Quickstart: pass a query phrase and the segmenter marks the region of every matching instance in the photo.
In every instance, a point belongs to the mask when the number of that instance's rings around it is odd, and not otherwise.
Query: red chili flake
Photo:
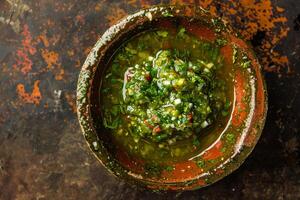
[[[161,132],[161,128],[158,126],[156,126],[155,128],[154,126],[153,133],[157,133]]]
[[[126,81],[130,81],[132,77],[132,74],[130,73],[129,72],[126,76]]]
[[[151,119],[153,122],[154,120],[154,122],[158,120],[158,119],[157,115],[153,115]]]
[[[145,75],[145,77],[147,81],[151,81],[152,79],[151,75],[148,73]]]
[[[191,113],[190,112],[187,116],[188,119],[191,124],[193,121],[193,114]]]

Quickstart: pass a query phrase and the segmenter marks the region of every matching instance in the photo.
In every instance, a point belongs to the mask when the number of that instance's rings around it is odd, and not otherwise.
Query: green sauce
[[[223,58],[220,53],[220,47],[227,41],[219,39],[214,43],[200,40],[187,33],[184,28],[179,28],[176,32],[161,29],[144,32],[132,38],[120,47],[112,58],[108,69],[103,80],[101,92],[102,117],[104,127],[110,130],[114,141],[122,148],[131,153],[140,157],[160,161],[177,160],[192,155],[195,151],[208,146],[217,136],[209,134],[221,130],[229,114],[231,105],[231,91],[228,89],[232,83],[230,78],[230,72],[223,62]]]

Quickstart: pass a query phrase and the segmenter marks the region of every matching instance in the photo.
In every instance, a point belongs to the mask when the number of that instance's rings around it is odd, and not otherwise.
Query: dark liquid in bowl
[[[174,21],[174,23],[167,23],[146,31],[141,32],[130,38],[119,47],[111,58],[106,71],[102,78],[99,101],[101,106],[99,115],[106,130],[99,134],[107,134],[108,141],[113,144],[108,144],[109,147],[118,149],[127,152],[131,156],[143,160],[155,162],[167,162],[172,161],[185,160],[198,154],[214,143],[226,127],[231,110],[231,106],[233,99],[233,82],[232,73],[234,69],[232,65],[227,65],[224,61],[220,61],[220,66],[216,69],[213,82],[223,83],[218,86],[224,88],[219,90],[222,101],[222,108],[217,111],[213,111],[211,115],[215,116],[208,125],[200,127],[200,129],[192,129],[192,134],[188,135],[182,132],[183,138],[179,135],[176,141],[171,143],[169,139],[173,139],[174,135],[168,135],[166,140],[158,141],[153,140],[154,136],[162,133],[154,133],[144,137],[132,132],[131,127],[128,126],[128,111],[121,112],[116,105],[123,106],[119,103],[124,101],[124,75],[128,70],[129,67],[133,67],[137,64],[143,66],[143,62],[150,57],[155,57],[159,51],[168,50],[172,52],[175,50],[181,54],[188,54],[188,61],[195,63],[199,60],[204,60],[207,64],[214,56],[214,52],[220,52],[215,55],[215,60],[222,58],[220,51],[221,47],[227,42],[219,33],[212,33],[216,36],[212,36],[207,32],[207,38],[199,37],[197,30],[204,32],[208,30],[198,28],[204,25],[182,22]],[[108,120],[105,113],[112,113]],[[202,45],[207,45],[209,48],[205,51]],[[216,40],[210,41],[210,37],[216,37]],[[149,125],[150,129],[156,130],[154,126]],[[141,119],[140,123],[144,123],[145,119]],[[144,107],[145,111],[148,108]]]

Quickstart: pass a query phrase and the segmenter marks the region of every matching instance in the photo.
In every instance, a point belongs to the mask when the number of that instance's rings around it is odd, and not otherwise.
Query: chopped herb
[[[214,125],[219,119],[223,120],[222,116],[228,116],[232,104],[227,94],[227,86],[223,74],[224,59],[220,52],[220,47],[227,44],[227,40],[219,36],[217,41],[213,43],[198,39],[190,34],[184,27],[179,27],[176,32],[169,31],[165,29],[158,29],[142,33],[124,43],[113,56],[110,67],[104,76],[101,92],[101,112],[104,127],[110,130],[115,140],[123,144],[130,153],[140,156],[144,159],[150,157],[154,160],[160,160],[168,157],[176,160],[188,155],[203,145],[202,131]],[[162,170],[172,171],[174,167],[170,166],[153,165],[148,163],[145,172],[149,175],[154,174],[159,175]],[[185,147],[178,146],[179,142],[186,143]],[[203,167],[204,160],[197,165]]]
[[[235,137],[233,133],[230,133],[226,135],[226,140],[231,144],[233,144],[235,141]]]
[[[218,38],[216,41],[217,45],[221,46],[225,46],[228,42],[226,39],[222,38]]]
[[[172,166],[166,166],[165,169],[166,171],[170,171],[169,172],[174,170],[174,167]]]
[[[180,27],[178,34],[177,32],[177,36],[183,38],[185,36],[186,30],[186,29],[182,27],[181,29]]]
[[[159,36],[164,37],[164,38],[168,36],[168,32],[166,31],[157,31],[157,33]]]
[[[164,17],[173,17],[173,15],[170,10],[167,10],[167,9],[163,11],[162,14]]]
[[[196,147],[200,145],[200,141],[198,139],[194,139],[193,141],[193,145],[196,146]]]
[[[202,160],[200,160],[196,162],[197,166],[200,168],[204,168],[205,166],[205,162]]]
[[[242,64],[241,62],[242,68],[244,68],[245,69],[249,67],[250,65],[251,67],[251,62],[247,56],[245,55],[243,55],[242,60]]]

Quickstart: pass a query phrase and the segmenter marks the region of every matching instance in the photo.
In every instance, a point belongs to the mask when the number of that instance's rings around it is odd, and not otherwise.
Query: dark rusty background
[[[17,199],[176,199],[300,199],[300,164],[299,159],[300,137],[299,133],[300,123],[300,96],[299,92],[300,82],[300,2],[296,0],[243,0],[239,1],[217,0],[130,0],[126,1],[114,0],[60,0],[56,1],[46,0],[0,0],[0,135],[0,200]],[[262,137],[252,154],[238,170],[221,181],[205,189],[191,192],[158,194],[131,186],[110,176],[91,154],[80,131],[76,116],[75,95],[77,77],[81,66],[90,49],[104,31],[122,17],[137,10],[158,3],[172,3],[201,5],[217,15],[221,15],[240,31],[243,36],[251,41],[263,65],[269,94],[269,109],[267,121]]]

